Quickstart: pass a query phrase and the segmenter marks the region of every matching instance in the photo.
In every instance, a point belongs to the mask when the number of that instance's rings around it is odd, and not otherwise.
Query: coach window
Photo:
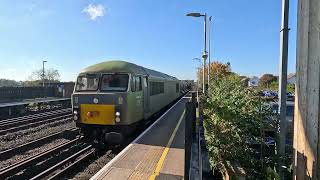
[[[151,96],[164,93],[164,82],[150,82],[150,96]]]

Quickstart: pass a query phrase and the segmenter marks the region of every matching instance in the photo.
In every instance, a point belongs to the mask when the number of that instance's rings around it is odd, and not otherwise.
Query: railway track
[[[69,108],[65,109],[64,109],[52,111],[36,114],[35,114],[24,116],[13,118],[0,120],[0,128],[2,129],[7,128],[11,126],[15,126],[30,122],[38,120],[41,120],[46,118],[51,117],[57,116],[63,114],[69,114],[71,113],[71,109]]]
[[[73,168],[80,163],[93,157],[96,151],[94,147],[88,144],[83,141],[83,137],[77,137],[76,139],[70,140],[59,145],[54,148],[48,150],[31,157],[22,160],[0,170],[0,179],[7,179],[5,178],[14,179],[40,179],[48,176],[54,172],[59,171],[53,177],[60,177],[69,169]]]
[[[33,149],[41,146],[57,139],[61,138],[70,139],[74,139],[78,134],[78,129],[76,128],[72,128],[62,131],[58,132],[35,140],[18,146],[13,148],[8,149],[1,151],[0,152],[0,161],[2,161],[10,158],[18,154],[20,154]]]
[[[84,148],[78,152],[68,157],[62,161],[56,164],[50,168],[37,175],[30,179],[34,180],[46,178],[47,180],[60,179],[66,177],[71,174],[69,173],[72,172],[76,172],[76,168],[78,168],[82,166],[80,165],[89,161],[94,158],[97,152],[97,150],[91,145],[89,145]],[[109,154],[112,151],[108,151]]]
[[[72,177],[78,173],[83,171],[89,165],[97,160],[102,155],[108,155],[114,152],[113,150],[103,151],[90,143],[80,135],[79,137],[79,132],[77,128],[73,128],[53,134],[31,142],[21,145],[17,147],[0,152],[0,161],[6,160],[12,158],[13,160],[18,153],[22,154],[27,151],[31,150],[60,138],[71,139],[66,142],[60,144],[51,149],[46,150],[37,154],[26,157],[22,160],[4,168],[0,169],[0,179],[59,179],[67,177]]]
[[[30,128],[53,122],[61,121],[61,122],[70,120],[72,119],[72,115],[70,110],[68,107],[68,109],[53,111],[54,112],[42,113],[28,116],[24,116],[19,118],[14,118],[1,121],[0,122],[0,135],[4,135],[5,134]]]

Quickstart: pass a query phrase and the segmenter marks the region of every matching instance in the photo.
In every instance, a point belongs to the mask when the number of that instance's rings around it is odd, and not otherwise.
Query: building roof
[[[139,74],[149,76],[158,77],[168,79],[177,80],[177,78],[168,75],[163,73],[146,68],[143,67],[135,64],[124,61],[118,60],[113,60],[111,61],[107,61],[92,65],[82,70],[81,70],[80,74],[97,73],[128,73]]]

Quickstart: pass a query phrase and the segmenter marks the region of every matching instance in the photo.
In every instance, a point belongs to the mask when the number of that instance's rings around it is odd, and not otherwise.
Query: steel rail
[[[72,112],[68,109],[64,109],[62,110],[52,111],[44,113],[35,114],[27,116],[24,116],[20,118],[14,119],[16,118],[8,119],[0,121],[0,127],[5,125],[8,124],[19,122],[20,122],[33,119],[39,119],[54,115],[58,115],[62,113],[70,113]]]
[[[4,168],[0,170],[0,179],[4,179],[7,177],[8,177],[12,176],[29,166],[30,166],[35,163],[46,159],[49,157],[47,156],[51,156],[59,152],[64,149],[66,149],[70,147],[81,140],[84,137],[80,137],[80,138],[75,139],[64,143],[54,148],[47,151],[41,153],[37,155],[26,159],[16,163],[8,167]]]
[[[94,156],[96,151],[91,151],[91,152],[75,161],[75,162],[71,164],[67,167],[63,169],[57,173],[47,179],[47,180],[60,179],[61,179],[66,176],[69,172],[73,172],[75,168],[79,167],[81,163],[83,163],[87,161]],[[106,153],[111,154],[111,150],[110,150]]]
[[[43,121],[47,119],[61,116],[69,114],[72,114],[69,112],[60,112],[62,113],[53,114],[37,118],[32,118],[19,121],[11,122],[0,124],[0,130],[7,129],[12,127],[19,126],[21,125],[30,123]]]
[[[67,114],[67,115],[60,116],[48,119],[43,121],[37,122],[32,123],[23,125],[17,127],[13,127],[8,129],[2,130],[0,130],[0,135],[4,135],[5,134],[14,132],[27,129],[29,128],[38,126],[44,124],[56,121],[65,121],[73,119],[71,117],[72,115],[71,114]]]
[[[70,134],[72,134],[72,138],[73,137],[76,137],[78,128],[70,128],[65,130],[64,130],[35,140],[18,146],[14,148],[7,149],[2,151],[0,151],[0,161],[7,159],[8,159],[13,156],[23,152],[25,152],[32,149],[34,147],[40,147],[41,145],[49,143],[51,141],[60,137],[69,136],[71,136]],[[75,133],[76,134],[73,134],[71,133]]]
[[[19,126],[30,123],[45,121],[46,119],[51,118],[57,117],[65,115],[72,114],[69,112],[62,112],[62,113],[51,115],[49,115],[37,118],[25,120],[13,122],[12,123],[0,124],[0,130],[2,130],[14,127]]]
[[[95,150],[94,150],[92,145],[89,145],[87,146],[78,152],[72,155],[60,162],[54,165],[37,175],[32,178],[31,179],[31,180],[42,179],[56,171],[62,168],[56,175],[60,173],[66,168],[63,169],[64,166],[68,167],[71,165],[67,166],[65,166],[69,163],[73,163],[72,164],[76,163],[74,161],[82,155],[86,153],[88,154],[83,157],[87,157],[89,155],[94,154]],[[88,152],[90,153],[87,153]]]
[[[1,119],[0,121],[1,123],[5,121],[19,120],[31,117],[35,117],[39,115],[45,114],[53,112],[67,110],[71,110],[71,108],[66,108],[62,109],[58,109],[49,111],[36,113],[22,116],[15,117],[11,118]]]

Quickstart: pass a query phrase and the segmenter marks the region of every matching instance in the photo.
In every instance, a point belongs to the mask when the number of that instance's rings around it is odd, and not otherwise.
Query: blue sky
[[[213,17],[212,42],[212,59],[231,63],[232,69],[239,74],[251,76],[255,75],[259,76],[265,73],[271,73],[278,74],[281,9],[281,0],[189,0],[183,1],[177,0],[56,0],[0,0],[0,59],[1,67],[0,78],[20,80],[26,80],[31,72],[42,67],[42,59],[48,60],[46,67],[59,69],[62,80],[67,81],[75,80],[77,73],[86,66],[110,59],[122,59],[184,79],[194,79],[198,62],[191,59],[201,56],[203,45],[203,28],[202,19],[184,16],[189,12],[205,12]],[[297,0],[291,0],[290,27],[289,72],[295,72],[296,16]]]

